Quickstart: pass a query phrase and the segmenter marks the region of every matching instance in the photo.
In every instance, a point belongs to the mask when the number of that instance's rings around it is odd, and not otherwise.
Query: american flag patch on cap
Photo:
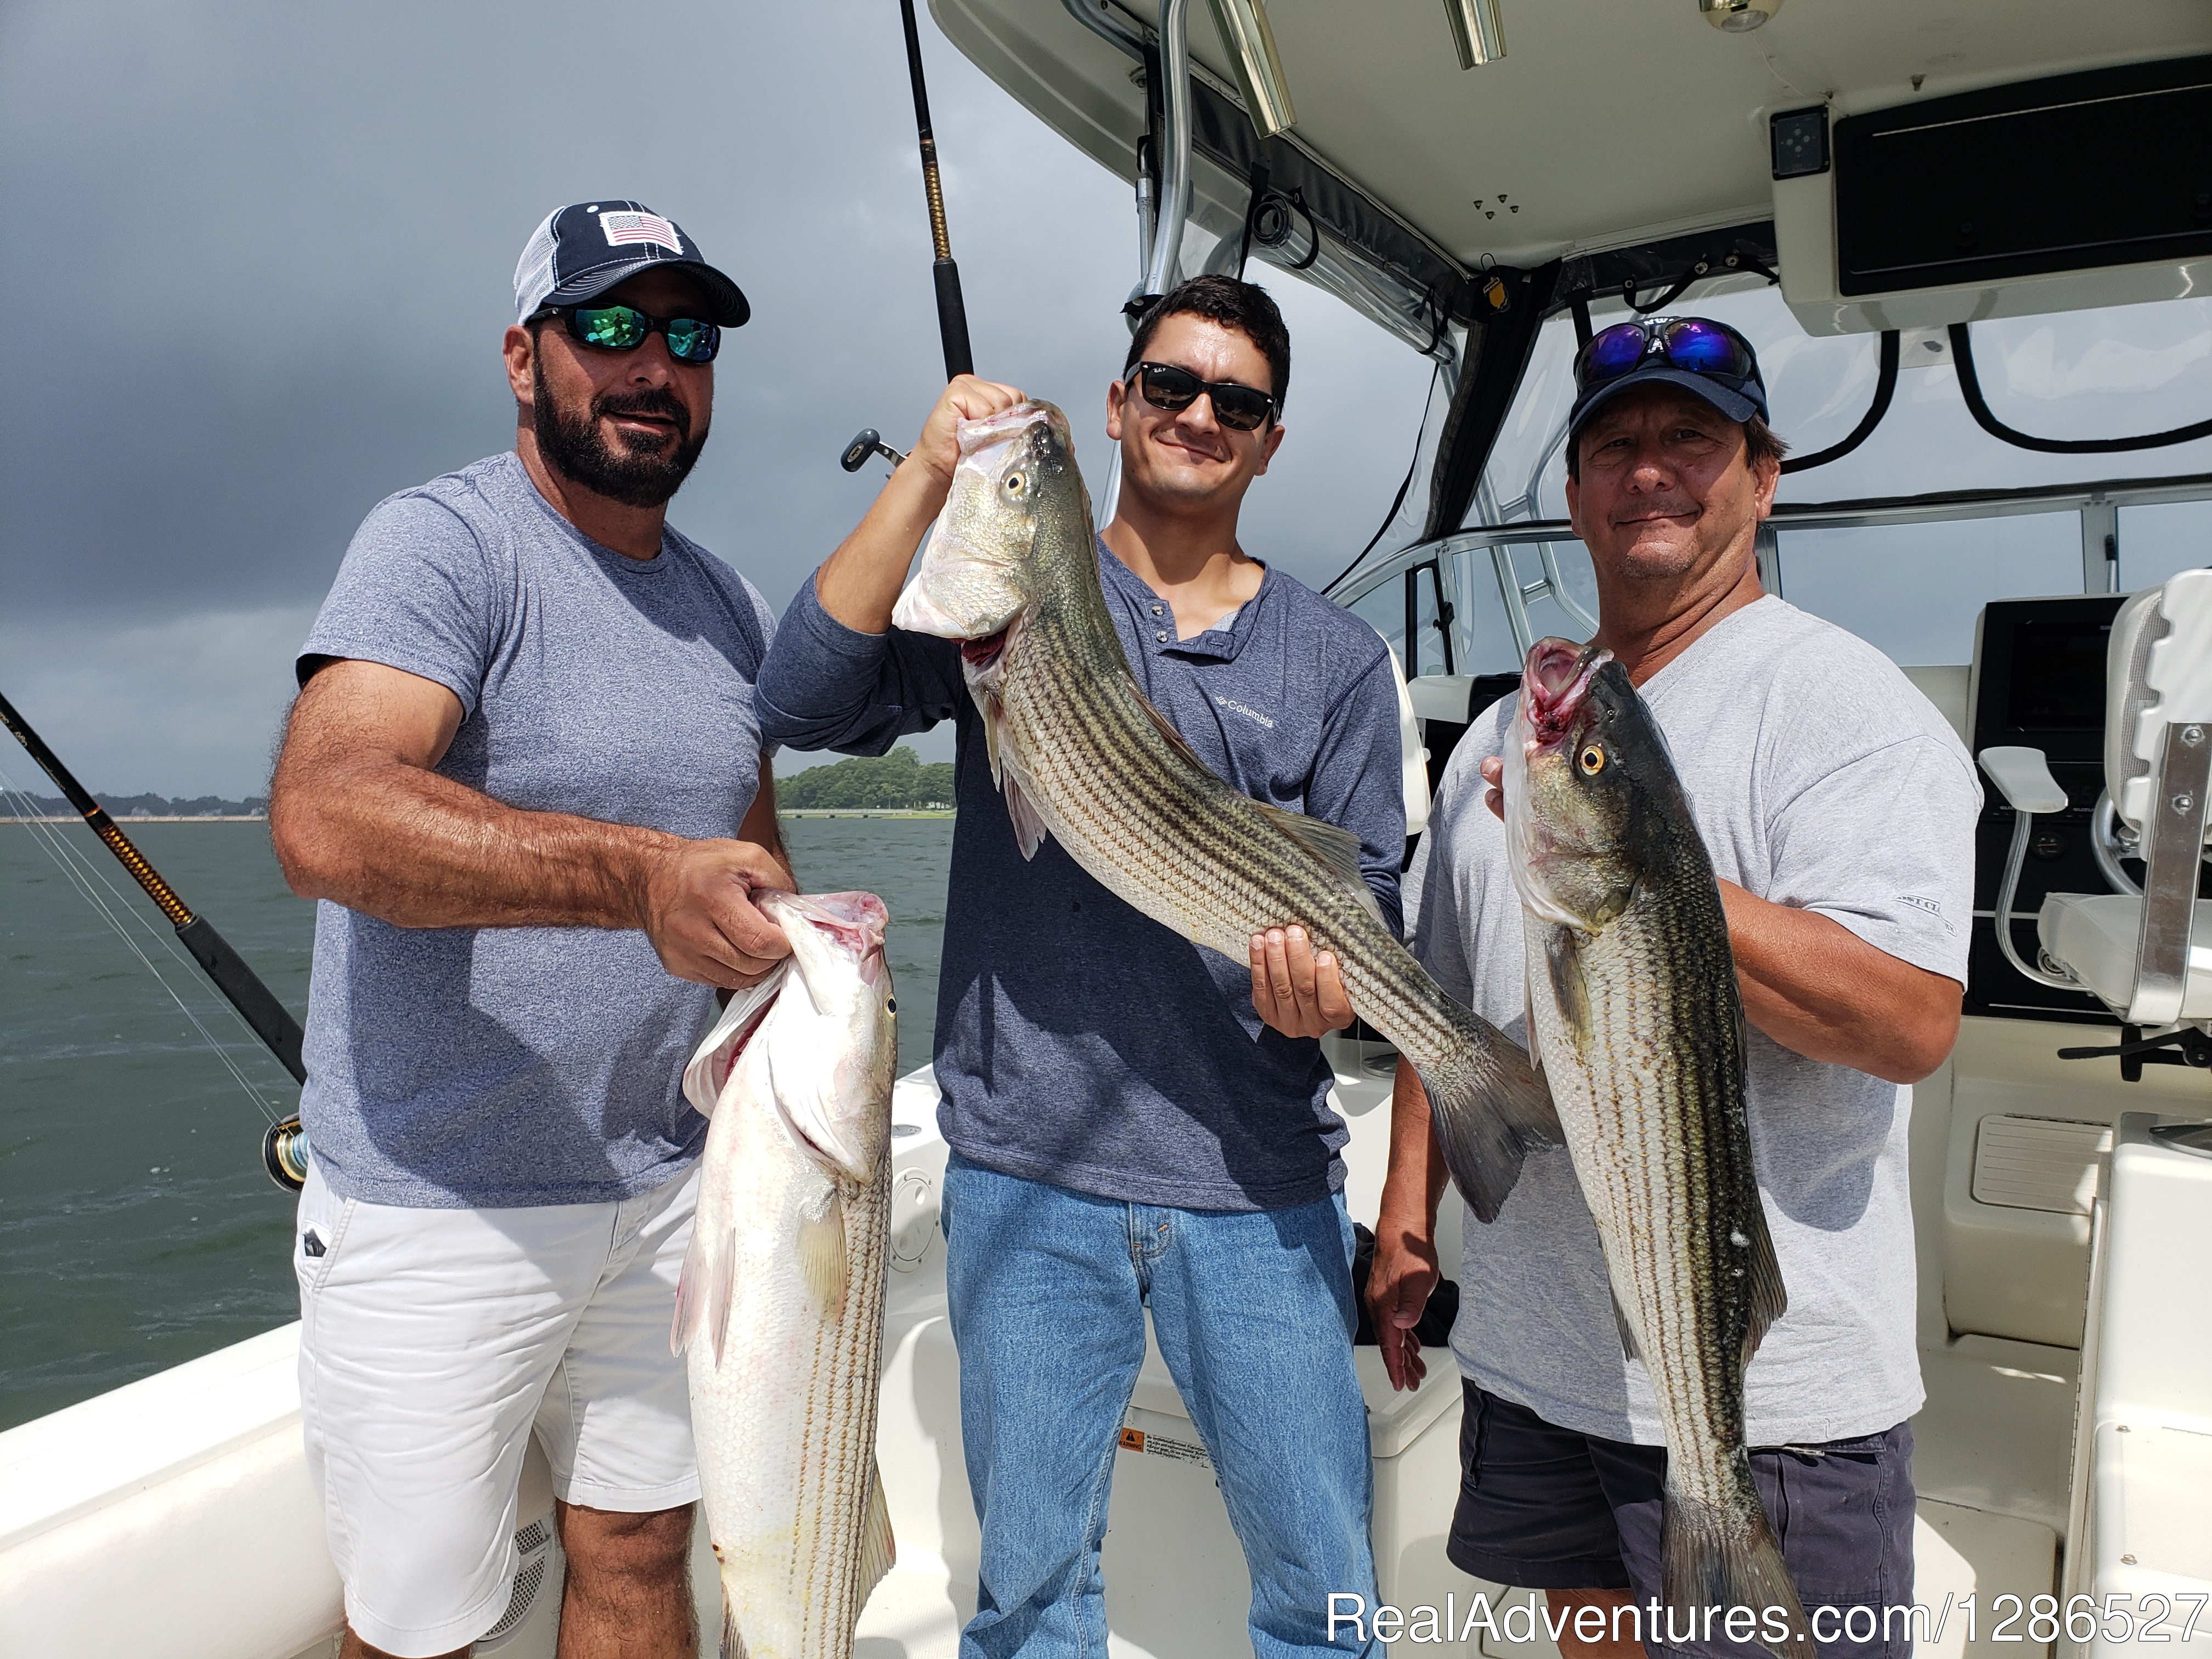
[[[679,234],[671,222],[655,214],[637,210],[612,210],[597,215],[608,245],[657,244],[680,256],[684,252]]]

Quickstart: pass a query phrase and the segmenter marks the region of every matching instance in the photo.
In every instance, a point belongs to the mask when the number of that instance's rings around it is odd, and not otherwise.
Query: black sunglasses
[[[1273,416],[1277,406],[1272,395],[1232,382],[1206,382],[1187,369],[1145,361],[1129,370],[1129,383],[1146,402],[1165,412],[1176,413],[1188,408],[1202,392],[1210,398],[1215,416],[1222,426],[1243,432],[1257,429]]]
[[[532,319],[556,315],[563,320],[569,336],[585,344],[608,350],[629,351],[638,349],[653,332],[662,333],[672,357],[692,366],[712,362],[720,350],[720,330],[715,324],[691,318],[658,318],[626,305],[612,305],[550,306],[542,308]]]

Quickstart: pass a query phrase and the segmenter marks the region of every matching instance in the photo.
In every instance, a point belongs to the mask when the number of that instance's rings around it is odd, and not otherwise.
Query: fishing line
[[[52,825],[40,821],[45,816],[33,800],[0,769],[0,799],[5,799],[49,859],[153,976],[210,1050],[214,1052],[240,1087],[270,1123],[277,1122],[280,1114],[162,974],[126,926],[93,885],[105,886],[124,912],[154,931],[99,869]],[[164,940],[170,955],[189,966],[174,945]],[[256,1035],[234,1008],[233,1013],[249,1037]]]

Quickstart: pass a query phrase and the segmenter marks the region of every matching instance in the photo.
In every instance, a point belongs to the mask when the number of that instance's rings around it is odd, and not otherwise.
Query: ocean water
[[[265,1123],[295,1109],[298,1089],[175,945],[173,931],[84,826],[0,824],[0,1429],[11,1426],[296,1318],[289,1255],[293,1201],[262,1170],[258,1146]],[[883,896],[893,919],[888,949],[899,1000],[900,1070],[927,1063],[933,1027],[951,819],[792,818],[783,827],[801,884],[813,891],[863,888]],[[214,922],[295,1014],[305,1013],[313,908],[286,890],[261,823],[126,823],[125,830],[186,903]],[[120,921],[159,979],[83,896],[82,882]]]

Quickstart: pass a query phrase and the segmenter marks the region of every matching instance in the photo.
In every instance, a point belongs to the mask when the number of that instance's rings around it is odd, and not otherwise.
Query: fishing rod
[[[913,0],[901,0],[906,51],[915,105],[922,169],[934,252],[933,276],[947,381],[973,371],[974,365],[958,269],[951,255]]]
[[[178,937],[210,978],[296,1082],[306,1083],[301,1025],[209,921],[193,913],[5,697],[0,695],[0,721],[44,771],[173,927]],[[264,1165],[279,1185],[295,1192],[302,1187],[307,1172],[307,1147],[300,1117],[295,1114],[271,1126],[263,1139]]]

